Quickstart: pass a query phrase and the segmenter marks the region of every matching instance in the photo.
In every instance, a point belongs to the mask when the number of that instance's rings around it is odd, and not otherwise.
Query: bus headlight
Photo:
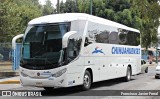
[[[65,68],[61,70],[52,75],[54,77],[59,77],[67,71],[67,68]]]
[[[160,69],[156,69],[156,71],[160,71]]]
[[[22,72],[21,73],[21,74],[23,77],[27,77],[28,75]]]

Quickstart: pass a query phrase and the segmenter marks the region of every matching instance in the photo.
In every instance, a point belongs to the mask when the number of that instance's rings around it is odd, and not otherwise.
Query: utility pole
[[[60,13],[59,1],[60,0],[57,0],[57,13]]]
[[[92,2],[94,1],[90,0],[90,13],[92,16]]]
[[[76,0],[76,4],[77,8],[76,6],[76,12],[78,12],[78,0]]]

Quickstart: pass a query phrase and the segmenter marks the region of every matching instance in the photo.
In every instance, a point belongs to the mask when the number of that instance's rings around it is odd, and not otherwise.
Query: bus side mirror
[[[21,52],[18,50],[21,48],[17,47],[16,41],[21,38],[23,38],[24,34],[20,34],[16,36],[12,39],[12,58],[13,62],[12,67],[13,65],[12,69],[15,70],[17,70],[19,66],[20,62],[20,58],[18,58]]]
[[[16,36],[12,39],[12,50],[16,49],[16,43],[17,39],[23,38],[24,34],[20,34]]]
[[[62,47],[65,48],[68,46],[69,39],[72,38],[73,35],[73,39],[75,34],[76,36],[77,32],[75,31],[69,31],[71,32],[67,32],[63,37],[62,42]]]

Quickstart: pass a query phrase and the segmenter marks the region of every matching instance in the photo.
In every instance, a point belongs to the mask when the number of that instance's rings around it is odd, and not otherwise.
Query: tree
[[[63,13],[69,13],[78,12],[78,1],[76,0],[66,0],[66,2],[65,3],[61,2],[60,5],[60,12]]]
[[[45,5],[43,6],[42,11],[43,15],[47,15],[55,13],[54,12],[54,6],[53,8],[52,4],[50,0],[47,0]]]
[[[0,42],[11,42],[11,39],[16,35],[22,33],[24,33],[25,27],[26,29],[27,24],[30,20],[39,16],[41,16],[41,11],[39,10],[40,6],[41,5],[37,5],[36,0],[34,2],[31,0],[1,0],[0,7],[1,11],[0,14],[1,12],[0,21]]]
[[[142,25],[140,28],[141,34],[142,46],[146,48],[147,49],[151,44],[152,43],[156,43],[157,41],[157,36],[159,23],[160,9],[160,5],[158,3],[159,0],[136,0],[132,2],[133,8],[134,9],[138,11],[139,12],[138,16],[140,17]]]
[[[94,15],[120,23],[128,26],[134,28],[139,29],[141,33],[142,46],[148,48],[152,43],[156,43],[157,41],[157,32],[159,24],[160,10],[160,0],[93,0],[93,15]],[[78,7],[80,12],[87,13],[89,14],[89,0],[79,0],[78,3],[79,6]]]
[[[60,13],[64,13],[65,11],[65,5],[62,0],[60,3]]]

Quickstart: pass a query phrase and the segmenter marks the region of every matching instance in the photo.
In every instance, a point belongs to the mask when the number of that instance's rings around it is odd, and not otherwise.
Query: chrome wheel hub
[[[85,75],[84,78],[84,84],[87,88],[90,84],[90,79],[88,75]]]

